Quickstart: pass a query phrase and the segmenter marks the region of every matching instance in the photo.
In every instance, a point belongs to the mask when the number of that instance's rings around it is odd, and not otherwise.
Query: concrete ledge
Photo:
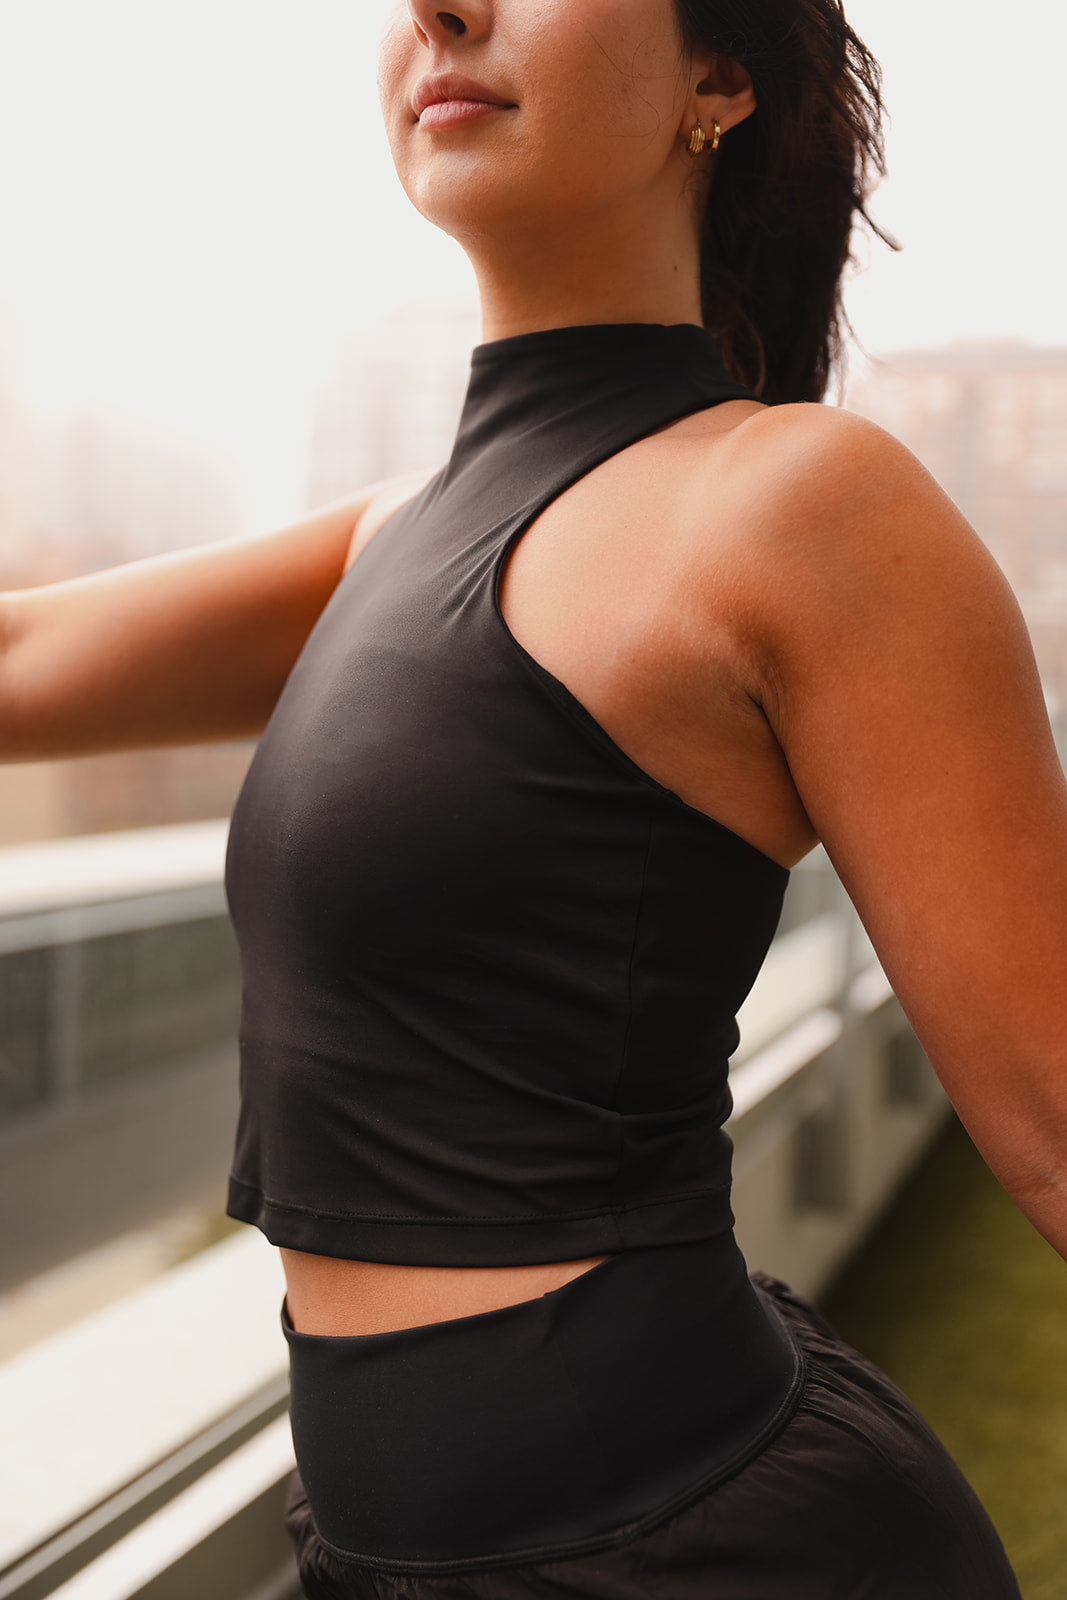
[[[40,844],[2,848],[0,852],[0,917],[19,917],[54,909],[221,883],[229,823],[223,820],[148,828],[48,841]]]
[[[78,1574],[52,1592],[52,1600],[133,1600],[133,1596],[162,1600],[163,1594],[207,1600],[216,1590],[224,1600],[230,1600],[235,1566],[252,1582],[258,1566],[277,1593],[287,1592],[297,1578],[295,1559],[286,1549],[284,1529],[278,1527],[278,1549],[245,1552],[245,1560],[223,1559],[219,1550],[208,1553],[204,1546],[229,1530],[231,1546],[237,1542],[238,1528],[261,1497],[281,1498],[285,1483],[295,1464],[288,1418],[283,1416],[268,1426]]]
[[[764,1117],[777,1109],[785,1091],[795,1092],[797,1081],[841,1036],[843,1026],[839,1014],[821,1006],[734,1070],[730,1078],[734,1109],[729,1125],[734,1138],[741,1136],[741,1130],[749,1125],[758,1110]]]
[[[0,1567],[8,1565],[144,1472],[288,1368],[288,1351],[278,1318],[285,1285],[278,1254],[258,1232],[248,1229],[178,1266],[159,1279],[0,1365],[0,1409],[8,1438],[19,1443],[0,1457]]]
[[[926,1059],[881,968],[876,965],[854,975],[845,986],[841,1008],[820,1007],[750,1057],[730,1075],[736,1109],[727,1126],[735,1145],[733,1198],[738,1240],[749,1264],[788,1280],[800,1292],[818,1298],[891,1200],[951,1110],[948,1097]]]

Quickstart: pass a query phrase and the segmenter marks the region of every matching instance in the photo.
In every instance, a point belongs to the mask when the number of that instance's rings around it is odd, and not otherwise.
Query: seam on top
[[[618,1100],[626,1067],[634,1014],[633,983],[635,962],[643,911],[649,866],[657,813],[662,798],[657,796],[648,816],[645,845],[627,970],[626,991],[627,1017],[620,1050],[619,1064],[611,1099],[613,1109],[618,1111]],[[619,1120],[619,1149],[615,1173],[609,1191],[614,1199],[621,1181],[627,1146],[626,1125],[620,1113]]]

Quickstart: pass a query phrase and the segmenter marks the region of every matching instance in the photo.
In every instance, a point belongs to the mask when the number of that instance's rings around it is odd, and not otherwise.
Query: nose
[[[425,46],[447,42],[457,37],[479,38],[487,34],[491,25],[492,7],[491,0],[456,0],[450,9],[440,9],[429,0],[407,0],[408,11],[419,42]]]

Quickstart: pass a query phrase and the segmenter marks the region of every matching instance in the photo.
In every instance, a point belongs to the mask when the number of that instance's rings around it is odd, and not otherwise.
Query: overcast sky
[[[470,272],[458,248],[414,214],[398,188],[380,126],[374,83],[374,49],[389,0],[0,0],[0,345],[17,356],[21,389],[35,404],[102,403],[184,435],[207,435],[235,454],[261,482],[262,516],[272,519],[294,489],[306,401],[340,335],[406,298],[469,290]],[[1011,7],[973,0],[850,0],[849,18],[883,62],[891,122],[890,177],[874,203],[877,216],[907,247],[899,256],[872,242],[869,269],[850,287],[849,302],[858,335],[873,352],[969,337],[1020,336],[1035,342],[1067,345],[1060,82],[1067,53],[1067,7],[1062,0],[1019,0]]]

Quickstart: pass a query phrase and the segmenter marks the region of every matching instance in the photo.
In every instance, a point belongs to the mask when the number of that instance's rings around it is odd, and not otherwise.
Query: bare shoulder
[[[774,660],[828,659],[820,652],[832,640],[837,660],[845,639],[898,628],[906,633],[908,621],[942,632],[950,615],[964,633],[994,621],[1017,626],[1018,609],[1006,580],[974,529],[924,466],[905,445],[876,424],[848,410],[817,404],[786,404],[753,412],[725,435],[713,462],[720,503],[729,520],[729,542],[747,604],[751,634]]]
[[[845,558],[885,547],[885,540],[906,542],[936,533],[930,515],[941,521],[963,520],[929,472],[905,445],[881,427],[856,413],[823,404],[797,403],[763,408],[744,419],[727,437],[724,465],[734,486],[742,489],[769,538],[784,539],[800,558],[816,552],[825,557],[838,547]],[[907,513],[921,512],[919,522]]]
[[[348,569],[384,523],[409,500],[420,492],[435,474],[437,469],[421,469],[416,471],[380,480],[364,489],[361,494],[359,514],[346,557],[344,571]]]

